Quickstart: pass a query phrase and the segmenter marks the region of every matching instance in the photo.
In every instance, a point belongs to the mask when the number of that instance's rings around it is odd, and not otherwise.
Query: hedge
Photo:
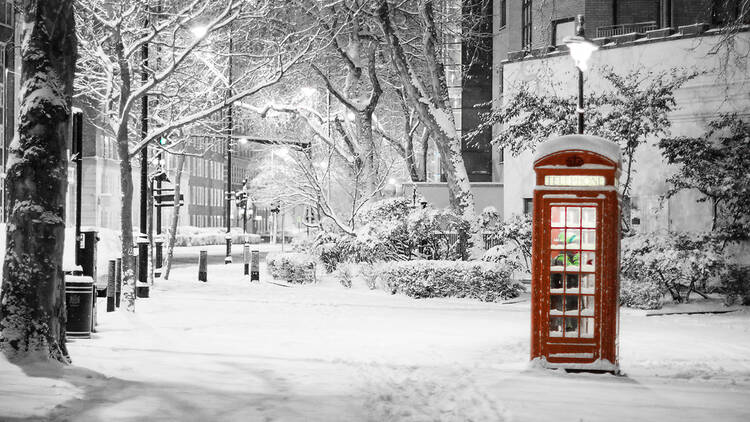
[[[385,288],[393,293],[402,293],[415,298],[448,297],[472,298],[487,302],[494,302],[516,297],[525,290],[520,283],[511,279],[513,268],[506,266],[484,262],[425,260],[409,261],[392,262],[381,264],[379,277]]]
[[[313,283],[316,281],[316,273],[317,261],[313,256],[302,253],[282,253],[270,254],[266,257],[266,261],[268,269],[273,278],[285,280],[291,283],[300,283],[298,284]]]

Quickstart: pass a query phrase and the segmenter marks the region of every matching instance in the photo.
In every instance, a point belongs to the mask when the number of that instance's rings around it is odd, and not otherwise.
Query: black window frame
[[[521,35],[521,50],[531,50],[533,40],[532,33],[533,31],[532,0],[522,0]]]
[[[557,32],[557,26],[560,24],[571,22],[575,22],[575,17],[572,17],[568,18],[558,19],[551,22],[552,27],[550,45],[557,47],[558,46],[563,44],[556,44]]]

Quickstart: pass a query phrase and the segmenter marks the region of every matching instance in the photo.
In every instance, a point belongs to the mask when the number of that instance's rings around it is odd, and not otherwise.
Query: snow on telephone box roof
[[[621,168],[622,157],[621,150],[618,144],[599,136],[574,134],[575,135],[566,135],[550,139],[538,145],[535,153],[533,162],[535,163],[544,157],[562,151],[586,151],[595,153],[604,157],[617,164]]]

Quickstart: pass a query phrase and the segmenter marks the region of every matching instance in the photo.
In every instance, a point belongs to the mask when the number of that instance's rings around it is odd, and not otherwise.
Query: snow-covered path
[[[287,287],[268,283],[252,284],[241,278],[241,264],[209,267],[209,283],[197,283],[195,269],[177,268],[172,280],[159,282],[148,299],[138,301],[136,314],[100,312],[99,331],[91,340],[78,340],[68,345],[75,365],[54,375],[48,368],[25,368],[43,378],[26,376],[17,368],[0,359],[0,421],[32,416],[30,420],[111,421],[558,421],[634,420],[687,421],[750,420],[750,313],[746,309],[731,314],[648,317],[642,312],[623,310],[621,326],[621,366],[627,376],[576,374],[528,368],[529,301],[509,304],[488,304],[459,299],[415,300],[358,287],[348,290],[325,278],[319,285]],[[37,409],[28,408],[38,395]]]

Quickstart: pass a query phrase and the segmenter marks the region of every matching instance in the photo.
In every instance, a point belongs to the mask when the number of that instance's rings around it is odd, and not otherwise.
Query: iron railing
[[[639,33],[643,34],[647,31],[657,29],[657,25],[656,21],[648,21],[646,22],[632,23],[598,27],[596,30],[596,34],[597,38],[606,37],[610,37],[618,35],[622,35],[632,33]]]

